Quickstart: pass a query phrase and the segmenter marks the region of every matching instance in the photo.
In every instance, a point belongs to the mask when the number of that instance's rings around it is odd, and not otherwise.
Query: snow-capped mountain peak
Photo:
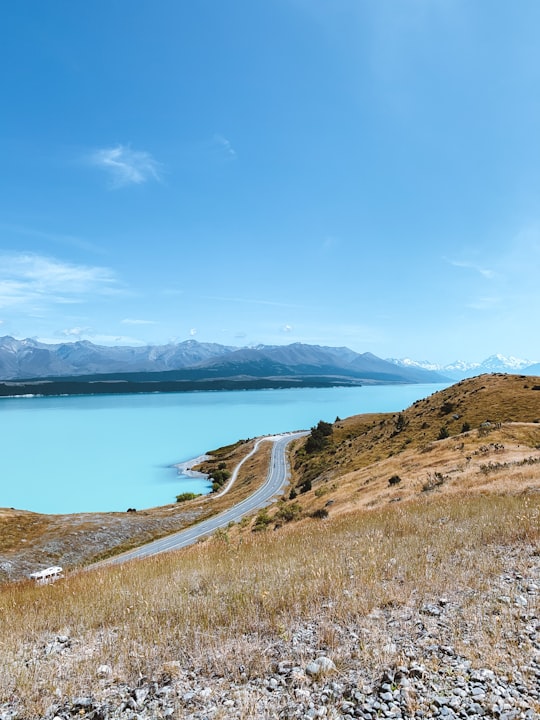
[[[505,356],[498,353],[490,356],[481,362],[469,362],[461,360],[457,360],[451,363],[445,365],[433,363],[425,360],[418,361],[407,358],[388,360],[395,364],[407,367],[415,367],[435,371],[456,380],[484,373],[502,372],[505,373],[526,372],[527,368],[535,364],[537,361],[519,358],[512,356]]]
[[[494,354],[483,361],[482,366],[488,368],[492,367],[496,369],[503,367],[507,369],[511,369],[517,371],[521,370],[535,363],[535,361],[526,359],[522,359],[511,356],[507,357],[500,354]]]

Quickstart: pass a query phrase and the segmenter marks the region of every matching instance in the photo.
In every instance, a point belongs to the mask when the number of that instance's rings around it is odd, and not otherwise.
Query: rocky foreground
[[[380,607],[348,628],[338,624],[327,626],[324,633],[311,621],[284,630],[282,639],[268,645],[249,637],[255,651],[268,657],[268,673],[258,674],[240,664],[234,672],[210,672],[208,668],[187,667],[177,660],[164,663],[158,677],[141,677],[135,687],[117,681],[114,668],[106,664],[95,667],[95,680],[85,696],[60,698],[38,717],[53,720],[83,719],[88,720],[147,720],[161,718],[208,720],[231,718],[338,718],[343,720],[385,718],[444,718],[516,720],[540,718],[540,557],[533,547],[515,549],[501,548],[500,553],[505,559],[505,571],[492,581],[478,607],[482,611],[472,615],[469,607],[477,605],[478,598],[463,592],[410,606]],[[23,650],[21,662],[39,664],[53,660],[61,670],[63,660],[89,652],[76,637],[58,636],[49,638],[40,646]],[[15,701],[0,707],[0,720],[27,719]]]

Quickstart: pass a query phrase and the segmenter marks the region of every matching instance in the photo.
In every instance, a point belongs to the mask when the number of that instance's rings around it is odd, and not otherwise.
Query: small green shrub
[[[222,485],[230,478],[231,474],[229,470],[223,469],[218,469],[212,471],[209,477],[212,481]]]
[[[437,440],[442,440],[447,438],[451,436],[450,435],[448,428],[445,426],[441,426],[438,436]]]
[[[252,530],[253,532],[257,532],[261,531],[266,530],[268,526],[272,521],[270,517],[266,508],[264,508],[258,511]]]
[[[327,446],[327,439],[333,432],[333,428],[331,424],[321,420],[317,425],[311,428],[311,433],[308,437],[305,446],[306,452],[311,454],[322,451]]]
[[[212,482],[212,491],[215,492],[221,488],[230,477],[231,475],[230,471],[223,469],[218,469],[210,471],[209,478]]]
[[[176,496],[176,502],[182,503],[196,498],[200,497],[201,493],[186,492],[180,494]]]
[[[300,517],[302,510],[300,503],[297,502],[289,504],[285,504],[280,507],[275,516],[275,518],[284,522],[290,522]]]
[[[307,479],[300,487],[300,491],[302,494],[308,492],[312,489],[312,483],[310,479]]]

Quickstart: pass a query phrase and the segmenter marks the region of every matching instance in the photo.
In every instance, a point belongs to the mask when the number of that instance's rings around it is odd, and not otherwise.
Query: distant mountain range
[[[440,373],[453,380],[459,380],[487,373],[518,373],[528,375],[540,375],[540,362],[536,361],[521,359],[512,356],[506,357],[500,354],[490,356],[481,363],[473,363],[462,361],[456,361],[447,365],[441,365],[425,361],[418,361],[406,358],[402,359],[387,359],[392,363],[402,367],[424,369]]]
[[[0,394],[105,392],[170,391],[232,388],[349,385],[376,383],[444,383],[448,378],[433,370],[415,366],[401,365],[381,359],[368,352],[360,354],[347,348],[323,347],[297,343],[285,346],[265,346],[238,348],[192,340],[161,346],[130,347],[124,346],[99,346],[87,341],[55,344],[42,343],[31,339],[19,340],[8,336],[0,338]]]
[[[9,336],[0,337],[0,379],[40,378],[92,374],[103,374],[119,372],[160,371],[192,366],[220,356],[237,349],[216,344],[202,343],[191,340],[176,344],[134,347],[126,346],[100,346],[87,341],[83,341],[55,344],[42,343],[32,339],[18,340]]]
[[[408,359],[382,359],[368,352],[359,354],[346,347],[327,347],[297,343],[284,346],[261,346],[240,348],[191,340],[159,346],[99,346],[88,341],[48,344],[31,339],[19,340],[7,335],[0,338],[0,395],[21,394],[55,394],[172,391],[212,389],[353,385],[383,383],[437,383],[453,381],[484,373],[507,372],[540,375],[540,363],[495,354],[481,363],[456,362],[446,366]]]

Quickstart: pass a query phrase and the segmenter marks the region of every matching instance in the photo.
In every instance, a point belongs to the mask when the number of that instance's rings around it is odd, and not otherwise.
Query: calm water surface
[[[142,508],[174,502],[176,494],[187,491],[206,492],[207,482],[179,476],[173,465],[239,439],[299,429],[308,429],[321,419],[328,421],[360,413],[398,411],[446,386],[427,384],[341,388],[211,392],[168,394],[0,399],[0,507],[12,507],[46,513],[125,510],[129,507]]]

